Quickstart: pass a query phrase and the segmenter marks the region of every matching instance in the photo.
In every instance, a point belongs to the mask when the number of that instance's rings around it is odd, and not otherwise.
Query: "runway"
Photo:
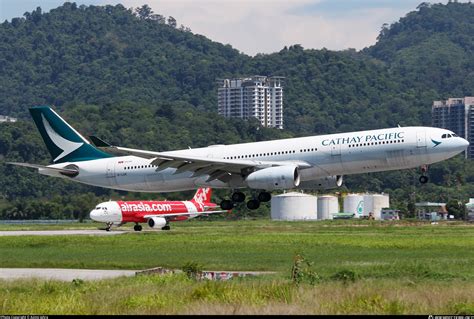
[[[0,268],[0,280],[9,280],[29,278],[50,279],[65,281],[72,281],[73,279],[90,280],[96,280],[119,277],[122,276],[135,276],[136,270],[103,270],[81,269],[58,269],[50,268],[52,269],[44,268]]]
[[[127,233],[127,231],[109,231],[94,229],[89,230],[55,230],[33,231],[0,231],[0,236],[54,236],[75,235],[93,235],[97,236],[116,235]]]

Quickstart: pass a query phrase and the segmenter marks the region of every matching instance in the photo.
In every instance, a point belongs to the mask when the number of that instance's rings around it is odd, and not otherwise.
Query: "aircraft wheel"
[[[110,231],[110,227],[108,227],[104,229],[107,231]]]
[[[429,179],[428,177],[423,175],[424,176],[420,176],[419,181],[422,185],[423,184],[427,183]]]
[[[231,200],[234,202],[240,203],[245,201],[245,194],[241,192],[234,192],[231,197]]]
[[[137,231],[141,231],[142,230],[142,226],[138,224],[137,223],[134,227],[134,230]]]
[[[233,202],[229,200],[223,200],[220,204],[221,209],[225,210],[229,210],[233,208],[234,206]]]
[[[258,200],[261,202],[269,202],[271,199],[271,194],[268,192],[260,192],[258,196]]]
[[[165,225],[167,226],[162,227],[162,230],[170,230],[170,226],[169,225]]]
[[[260,204],[260,202],[258,200],[254,199],[247,201],[247,208],[253,210],[259,208]]]

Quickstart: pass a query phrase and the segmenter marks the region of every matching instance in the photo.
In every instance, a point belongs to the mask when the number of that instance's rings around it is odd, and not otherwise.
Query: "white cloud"
[[[204,0],[195,1],[185,0],[122,0],[121,3],[126,7],[139,7],[145,3],[149,5],[155,13],[174,17],[178,23],[190,27],[193,33],[201,34],[215,41],[231,45],[235,48],[247,54],[268,53],[279,51],[286,45],[300,44],[305,48],[312,48],[319,49],[325,47],[332,50],[338,50],[350,48],[361,49],[375,43],[379,30],[383,23],[390,23],[394,22],[416,7],[415,0],[407,1],[406,8],[395,7],[391,8],[383,1],[378,9],[372,0],[369,6],[357,8],[353,5],[346,11],[341,11],[340,6],[332,12],[326,8],[332,3],[326,1],[324,10],[318,10],[318,4],[324,0],[294,0],[290,1],[272,0],[236,0],[226,1]],[[104,0],[104,3],[118,3],[113,0]]]

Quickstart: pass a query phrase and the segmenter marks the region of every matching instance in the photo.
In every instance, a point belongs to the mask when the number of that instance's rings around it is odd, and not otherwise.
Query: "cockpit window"
[[[452,136],[454,137],[458,137],[458,135],[453,133]]]
[[[447,134],[443,134],[442,136],[442,140],[443,139],[447,138]]]
[[[101,209],[101,208],[102,207],[98,206],[94,209],[98,210]]]

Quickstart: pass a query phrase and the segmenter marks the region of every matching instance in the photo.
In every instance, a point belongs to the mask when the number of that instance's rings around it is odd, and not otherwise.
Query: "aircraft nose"
[[[466,148],[470,145],[469,141],[465,140],[467,139],[461,138],[462,144],[464,148]]]
[[[92,210],[89,215],[90,215],[90,218],[95,221],[98,221],[100,214],[97,210]]]

